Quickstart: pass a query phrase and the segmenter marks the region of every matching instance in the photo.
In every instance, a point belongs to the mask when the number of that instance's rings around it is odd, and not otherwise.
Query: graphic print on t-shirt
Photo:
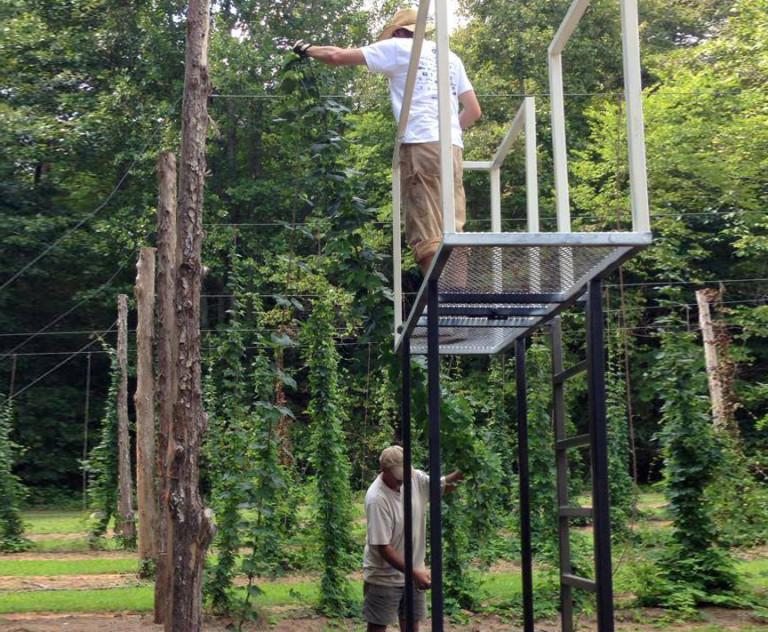
[[[431,98],[437,99],[437,51],[434,47],[431,51],[426,50],[420,58],[414,92],[427,93],[432,92]],[[458,97],[457,92],[458,76],[459,72],[457,60],[452,58],[450,61],[450,77],[451,93],[453,97]]]
[[[425,143],[439,140],[437,76],[437,51],[434,42],[424,41],[418,66],[406,133],[403,143]],[[410,59],[414,40],[405,38],[392,38],[362,48],[367,67],[372,73],[381,73],[388,77],[395,119],[399,120],[404,96]],[[458,97],[472,88],[464,66],[459,57],[450,51],[449,56],[449,70],[451,89],[451,114],[452,144],[463,148],[462,133],[458,120],[459,106]]]

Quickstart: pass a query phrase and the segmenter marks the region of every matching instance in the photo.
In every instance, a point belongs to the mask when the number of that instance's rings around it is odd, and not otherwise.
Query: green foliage
[[[768,488],[765,475],[744,452],[742,442],[731,436],[722,436],[723,450],[723,458],[712,481],[706,492],[707,502],[712,506],[712,519],[716,526],[719,539],[724,545],[742,547],[756,546],[768,542]]]
[[[13,402],[0,393],[0,552],[17,552],[25,550],[30,547],[30,543],[24,536],[24,524],[21,513],[21,505],[26,493],[25,487],[14,473],[13,468],[20,447],[10,439],[13,426]]]
[[[312,312],[301,331],[301,339],[304,346],[303,353],[307,366],[307,380],[310,397],[306,411],[313,426],[312,439],[313,448],[311,461],[316,489],[314,501],[315,521],[323,563],[323,575],[321,585],[320,610],[330,616],[339,616],[349,612],[352,601],[346,573],[352,566],[354,546],[351,535],[351,493],[349,485],[350,469],[342,423],[345,417],[345,397],[340,381],[339,354],[335,343],[337,308],[343,311],[349,307],[349,297],[328,287],[321,297],[313,301]]]
[[[673,536],[656,567],[649,569],[650,576],[639,596],[642,603],[658,603],[669,607],[694,609],[699,603],[712,603],[733,598],[736,580],[733,564],[727,553],[719,545],[718,536],[705,491],[717,471],[723,455],[722,446],[715,435],[711,423],[702,354],[693,335],[674,332],[663,332],[661,347],[652,377],[656,382],[661,401],[662,425],[659,435],[665,460],[665,490],[673,520]],[[670,317],[664,325],[672,326],[678,322]]]
[[[284,415],[293,415],[290,411],[273,403],[275,374],[263,349],[279,346],[254,333],[263,317],[260,297],[250,289],[248,281],[253,269],[253,261],[233,255],[229,288],[233,296],[229,318],[209,359],[208,375],[205,382],[206,404],[211,416],[205,448],[207,477],[213,480],[212,503],[216,513],[217,533],[215,544],[218,554],[206,577],[205,592],[213,610],[220,613],[235,612],[241,623],[259,618],[251,598],[259,593],[253,579],[259,576],[275,576],[284,560],[281,546],[286,535],[286,522],[280,519],[281,508],[286,506],[284,469],[278,463],[277,421]],[[234,578],[239,571],[248,578],[248,588],[243,595],[235,590]],[[250,550],[239,566],[242,547]],[[249,357],[248,349],[253,344],[260,350]]]
[[[630,468],[629,420],[625,377],[622,354],[616,347],[623,332],[619,332],[613,345],[609,342],[609,359],[606,378],[609,464],[609,486],[611,506],[611,525],[613,534],[622,537],[628,535],[635,501],[635,493]]]
[[[505,356],[494,356],[491,360],[487,381],[488,403],[488,425],[491,443],[500,460],[501,468],[501,499],[503,507],[507,512],[513,509],[518,499],[518,481],[515,469],[517,454],[516,432],[514,432],[514,420],[509,408],[513,399],[508,395],[507,390],[509,388]]]
[[[88,489],[89,507],[92,512],[90,519],[89,538],[94,548],[101,548],[100,540],[104,537],[111,520],[115,517],[117,511],[118,479],[117,414],[116,406],[120,377],[120,373],[115,350],[104,343],[104,348],[109,355],[111,366],[109,390],[103,415],[99,443],[92,449],[84,466],[89,475],[90,484]]]
[[[504,490],[501,486],[502,474],[501,460],[491,440],[491,428],[476,423],[476,416],[489,408],[486,404],[484,409],[471,393],[462,388],[461,368],[458,364],[452,372],[444,372],[441,381],[441,457],[446,474],[459,469],[465,477],[456,491],[443,497],[443,529],[446,608],[455,616],[463,609],[476,608],[479,603],[479,576],[469,568],[470,559],[479,556],[488,561],[492,554],[499,552],[498,541],[490,547],[502,519]],[[414,361],[412,389],[414,424],[424,438],[428,433],[428,415],[425,365]]]
[[[531,503],[531,523],[534,550],[546,559],[555,559],[557,548],[557,530],[558,520],[557,513],[556,476],[554,452],[554,439],[551,421],[552,392],[551,383],[551,358],[550,349],[541,337],[535,337],[527,351],[528,387],[529,463]]]
[[[392,441],[398,425],[399,373],[391,348],[391,167],[394,127],[385,79],[357,70],[296,61],[284,45],[299,36],[341,46],[366,44],[395,6],[390,0],[372,3],[234,0],[214,5],[210,55],[214,91],[208,147],[203,340],[208,353],[205,390],[211,425],[204,459],[204,490],[216,511],[218,559],[211,562],[206,590],[215,608],[246,619],[259,615],[253,579],[298,566],[313,570],[326,563],[320,534],[298,501],[315,498],[320,426],[304,411],[325,386],[308,388],[304,363],[308,353],[292,340],[311,316],[317,294],[338,298],[328,341],[335,340],[336,408],[343,411],[333,444],[353,463],[352,486],[367,486],[377,452]],[[38,336],[22,352],[71,352],[83,344],[62,331],[103,331],[114,318],[113,296],[133,284],[135,248],[152,242],[156,189],[154,162],[159,149],[177,149],[184,40],[184,2],[173,0],[128,4],[114,0],[62,4],[15,0],[3,12],[0,124],[0,277],[4,280],[95,209],[125,173],[129,175],[103,208],[0,295],[1,333],[36,332],[82,299],[90,299],[57,326],[57,336]],[[621,535],[630,512],[626,425],[626,390],[620,358],[627,343],[639,479],[650,484],[659,478],[659,392],[658,369],[657,316],[675,308],[660,301],[657,287],[632,283],[680,281],[689,319],[669,332],[695,327],[694,280],[765,278],[768,226],[764,213],[768,148],[766,105],[767,0],[645,0],[641,8],[648,161],[655,245],[623,266],[627,282],[622,329],[611,350],[608,380],[614,530]],[[514,385],[495,360],[463,360],[450,366],[443,402],[445,465],[464,469],[468,479],[445,506],[450,598],[453,610],[477,602],[476,579],[467,569],[517,552]],[[574,226],[581,230],[626,228],[629,210],[624,103],[615,96],[622,86],[618,4],[612,0],[594,0],[566,54],[566,107]],[[702,499],[723,544],[747,545],[766,541],[768,310],[762,303],[768,283],[728,283],[728,328],[734,338],[740,445],[725,445]],[[461,0],[467,15],[452,39],[479,94],[547,93],[546,48],[571,0],[501,3]],[[32,498],[47,502],[78,489],[85,357],[80,355],[15,400],[14,441],[25,446],[13,469],[30,488]],[[555,515],[548,353],[540,338],[529,350],[531,445],[536,553],[542,562],[554,559]],[[95,535],[104,534],[116,503],[115,410],[107,357],[94,353],[91,408],[103,419],[100,444],[90,455]],[[485,118],[466,135],[467,158],[487,160],[507,128],[518,97],[481,97]],[[504,228],[519,227],[525,197],[523,161],[516,147],[501,174]],[[554,228],[548,100],[539,98],[541,207],[544,230]],[[488,188],[485,174],[466,174],[471,229],[485,229]],[[297,415],[287,426],[288,459],[275,466],[275,447],[276,383],[286,387],[283,403]],[[57,356],[17,356],[17,385],[27,384],[60,361]],[[566,389],[570,425],[582,427],[586,385],[577,378]],[[581,494],[588,480],[587,461],[574,456],[570,470],[571,495]],[[681,547],[662,530],[648,531],[644,552]],[[402,283],[407,296],[418,290],[421,279],[408,256]],[[427,459],[422,423],[415,423],[414,456],[421,465]],[[566,340],[568,357],[583,347],[578,316]],[[669,582],[665,594],[689,605],[700,598]],[[645,574],[655,591],[669,577],[655,564]],[[84,541],[35,543],[41,549],[83,547]],[[252,592],[231,589],[238,574],[249,577]],[[0,337],[3,352],[11,350],[19,338]]]

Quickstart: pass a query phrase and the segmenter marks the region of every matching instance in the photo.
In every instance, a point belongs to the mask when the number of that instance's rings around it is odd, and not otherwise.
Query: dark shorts
[[[405,619],[405,586],[388,586],[364,583],[364,599],[362,609],[362,616],[365,621],[377,625],[394,625],[401,619]],[[414,589],[414,610],[415,620],[419,621],[427,619],[426,592]]]

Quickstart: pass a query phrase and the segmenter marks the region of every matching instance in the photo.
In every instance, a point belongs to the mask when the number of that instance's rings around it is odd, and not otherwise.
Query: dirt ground
[[[153,625],[151,616],[119,614],[111,615],[34,615],[7,615],[0,618],[0,632],[160,632],[162,627]],[[761,628],[761,623],[752,618],[749,612],[711,608],[702,611],[700,621],[658,623],[662,611],[647,610],[617,613],[617,630],[624,632],[684,632],[709,626],[716,626],[720,629],[737,631],[748,625]],[[261,630],[272,632],[359,632],[365,629],[361,623],[326,619],[322,617],[287,618],[264,625]],[[474,617],[469,624],[448,624],[445,629],[451,632],[509,632],[520,628],[490,616]],[[205,626],[205,632],[221,632],[234,629],[225,622],[208,621]],[[556,619],[537,623],[537,632],[559,632],[560,628]],[[584,619],[579,622],[579,632],[595,632],[594,621]],[[431,628],[428,621],[421,631],[428,632]],[[654,619],[656,623],[648,623]]]

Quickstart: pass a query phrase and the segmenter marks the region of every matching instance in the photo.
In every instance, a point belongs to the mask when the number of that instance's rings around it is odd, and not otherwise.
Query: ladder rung
[[[585,590],[595,592],[596,590],[596,583],[592,580],[569,574],[563,574],[561,577],[561,582],[568,585]]]
[[[593,511],[591,507],[572,507],[562,506],[558,509],[561,517],[576,518],[592,518],[592,512]]]
[[[574,366],[568,369],[554,375],[553,382],[556,384],[561,384],[573,377],[587,370],[587,363],[585,359],[584,361],[580,362]]]
[[[572,448],[584,447],[590,445],[590,434],[582,434],[584,435],[579,435],[569,438],[557,441],[554,447],[558,450],[562,450]]]

